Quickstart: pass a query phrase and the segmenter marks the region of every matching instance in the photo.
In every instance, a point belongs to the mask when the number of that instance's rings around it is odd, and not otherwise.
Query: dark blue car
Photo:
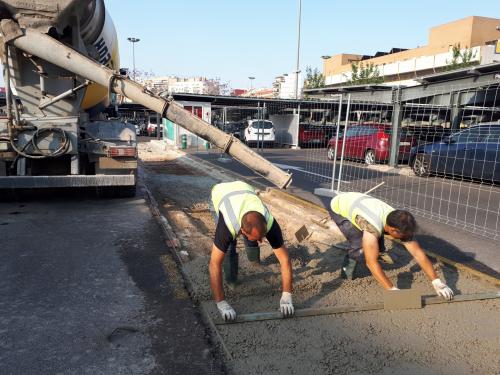
[[[411,149],[410,164],[415,174],[424,177],[434,174],[444,174],[467,179],[477,179],[486,182],[500,182],[500,123],[488,123],[473,126],[444,138],[439,142],[422,144]]]

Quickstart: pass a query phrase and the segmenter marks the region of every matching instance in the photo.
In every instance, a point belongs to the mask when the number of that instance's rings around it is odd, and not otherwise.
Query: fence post
[[[453,132],[460,129],[461,115],[460,101],[461,93],[459,90],[458,92],[454,92],[450,93],[450,127],[452,132]]]
[[[337,154],[338,146],[338,142],[340,130],[342,110],[343,96],[341,93],[339,96],[339,109],[337,121],[336,135],[335,148],[333,162],[332,174],[331,189],[333,192],[334,188],[335,177],[336,167]],[[339,179],[340,181],[340,177],[339,175]],[[328,148],[327,151],[328,153]]]
[[[400,134],[400,127],[402,120],[403,113],[402,108],[401,97],[402,91],[400,86],[392,91],[392,102],[393,106],[392,121],[391,145],[390,152],[389,165],[393,167],[397,167],[399,158]]]
[[[343,138],[341,155],[339,169],[339,176],[337,186],[337,193],[340,193],[340,188],[342,171],[344,158],[345,150],[346,139],[348,127],[350,111],[351,101],[351,94],[348,94],[347,105],[345,120],[344,133]]]

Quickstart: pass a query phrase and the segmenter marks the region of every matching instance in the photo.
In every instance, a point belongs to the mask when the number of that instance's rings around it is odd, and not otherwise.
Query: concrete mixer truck
[[[95,187],[103,190],[110,189],[120,195],[135,195],[137,163],[137,147],[135,130],[132,124],[105,118],[103,111],[117,93],[146,107],[215,145],[279,187],[284,189],[291,183],[291,175],[278,168],[234,138],[186,111],[176,102],[155,95],[139,84],[120,74],[116,32],[103,0],[8,0],[0,2],[0,57],[3,65],[6,104],[0,118],[0,189],[79,187]]]

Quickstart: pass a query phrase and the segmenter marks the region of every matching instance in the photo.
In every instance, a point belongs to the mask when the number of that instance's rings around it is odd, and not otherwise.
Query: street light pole
[[[298,0],[298,12],[297,27],[298,31],[297,36],[297,53],[296,68],[296,72],[295,93],[295,99],[298,99],[299,76],[300,70],[299,66],[300,64],[300,46],[301,24],[301,0]]]
[[[250,92],[252,91],[253,87],[253,80],[256,78],[252,76],[247,77],[249,78],[250,82]]]
[[[139,42],[141,40],[138,38],[130,37],[126,39],[133,44],[133,79],[135,82],[136,75],[135,58],[135,43]]]

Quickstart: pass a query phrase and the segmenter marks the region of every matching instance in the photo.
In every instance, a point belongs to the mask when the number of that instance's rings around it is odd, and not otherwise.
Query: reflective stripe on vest
[[[243,217],[247,212],[254,211],[261,213],[264,217],[266,221],[268,232],[270,229],[274,220],[268,209],[257,196],[251,186],[245,183],[238,181],[231,183],[216,184],[212,190],[212,202],[217,213],[222,212],[227,226],[233,237],[236,238],[241,229],[241,221]],[[231,200],[241,195],[242,196],[251,196],[251,201],[245,202],[245,198],[243,197],[241,202],[237,202],[240,212],[235,212],[235,209],[231,203]],[[220,192],[213,193],[217,189],[227,190],[227,192],[220,196]],[[231,191],[232,188],[238,188],[238,190]],[[251,208],[244,207],[249,205]]]
[[[382,201],[367,195],[360,193],[350,192],[352,193],[342,193],[332,199],[331,204],[332,211],[346,218],[359,229],[361,229],[356,222],[356,216],[360,215],[377,229],[381,235],[383,233],[386,222],[387,215],[395,209]]]

